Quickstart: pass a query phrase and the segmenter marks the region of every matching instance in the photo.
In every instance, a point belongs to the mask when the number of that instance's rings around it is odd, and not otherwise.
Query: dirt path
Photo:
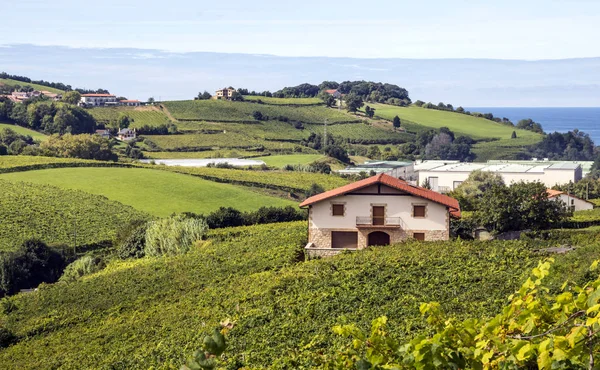
[[[163,104],[159,104],[160,108],[161,107],[160,111],[161,111],[165,114],[166,114],[169,119],[173,122],[177,122],[177,120]]]

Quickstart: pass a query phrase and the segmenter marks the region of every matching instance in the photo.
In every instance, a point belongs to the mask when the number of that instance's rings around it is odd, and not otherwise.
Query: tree
[[[330,145],[325,148],[325,154],[330,157],[335,158],[339,160],[344,163],[350,163],[350,158],[349,160],[348,154],[345,149],[337,145]]]
[[[212,98],[211,94],[206,91],[205,91],[202,93],[199,92],[197,98],[195,99],[200,100],[208,100]]]
[[[62,101],[68,104],[76,105],[80,102],[81,98],[81,94],[77,91],[69,91],[64,94],[62,98]]]
[[[40,144],[40,148],[45,155],[57,157],[72,158],[103,160],[117,160],[116,155],[112,153],[110,142],[106,139],[98,135],[81,134],[77,135],[66,134],[61,136],[54,135]]]
[[[540,124],[533,121],[533,120],[529,118],[527,119],[523,119],[517,122],[516,128],[532,131],[534,132],[543,134],[544,132],[541,125]]]
[[[150,97],[147,99],[147,103],[150,104],[154,104],[155,102],[155,101],[154,97]]]
[[[400,118],[396,115],[393,119],[393,127],[396,128],[400,128],[401,126],[401,122]]]
[[[375,109],[370,107],[371,106],[366,106],[365,111],[366,115],[370,118],[374,118],[373,117],[375,113]]]
[[[230,99],[233,101],[244,101],[244,99],[243,95],[238,92],[239,91],[234,91],[231,96]]]
[[[458,113],[464,113],[465,111],[463,107],[462,106],[458,106],[460,107],[457,107],[455,111]]]
[[[354,113],[360,109],[364,104],[363,99],[359,96],[355,94],[348,94],[344,99],[345,101],[347,110]]]
[[[322,91],[319,95],[320,98],[324,103],[327,107],[331,107],[336,103],[336,99],[330,94],[324,91]]]
[[[260,121],[264,119],[264,118],[261,112],[259,111],[254,111],[252,115],[255,120]]]
[[[381,152],[379,146],[375,145],[371,145],[373,146],[370,146],[367,152],[367,157],[371,158],[372,159],[380,159],[381,155]]]
[[[418,107],[421,107],[426,103],[420,100],[418,100],[414,102],[414,105]]]
[[[511,139],[516,139],[517,137],[516,131],[513,131],[511,135]]]
[[[479,203],[489,190],[490,190],[495,186],[504,186],[505,184],[503,178],[497,173],[493,172],[476,170],[470,173],[467,179],[449,195],[458,200],[462,210],[467,211],[472,211],[477,209]]]
[[[117,120],[117,127],[120,129],[128,128],[130,124],[131,120],[129,116],[125,114],[120,114],[119,118]]]

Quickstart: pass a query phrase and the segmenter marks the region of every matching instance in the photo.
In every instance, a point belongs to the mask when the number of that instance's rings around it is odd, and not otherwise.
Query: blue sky
[[[181,0],[110,0],[92,1],[70,0],[20,0],[1,5],[4,30],[12,30],[0,33],[0,45],[20,44],[57,45],[76,47],[128,47],[158,49],[179,52],[204,51],[292,56],[318,56],[374,58],[454,58],[553,59],[600,56],[600,44],[596,39],[600,32],[600,0],[558,1],[554,0],[454,1],[357,1],[305,0],[301,1],[265,0],[257,1],[225,0],[221,1]]]

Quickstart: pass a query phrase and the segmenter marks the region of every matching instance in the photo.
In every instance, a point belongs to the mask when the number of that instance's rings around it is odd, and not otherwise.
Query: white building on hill
[[[415,169],[418,173],[418,179],[420,186],[427,180],[433,191],[446,192],[452,191],[468,178],[471,172],[479,170],[497,173],[501,176],[506,184],[522,181],[529,182],[534,182],[538,181],[544,184],[549,188],[558,185],[568,184],[570,182],[574,183],[582,179],[583,173],[581,164],[576,162],[556,162],[534,161],[518,163],[503,162],[487,163],[462,163],[454,161],[425,161],[415,164]]]
[[[81,96],[80,105],[90,107],[102,106],[111,105],[117,105],[118,103],[115,95],[109,94],[82,94]]]
[[[558,190],[548,189],[547,191],[549,199],[561,200],[565,204],[566,208],[572,211],[592,210],[594,208],[594,204],[588,201]]]

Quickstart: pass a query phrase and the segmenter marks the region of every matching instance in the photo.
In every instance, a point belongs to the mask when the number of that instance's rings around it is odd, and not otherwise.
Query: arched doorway
[[[375,231],[377,232],[373,232],[368,235],[368,246],[378,246],[389,245],[390,243],[390,238],[389,234],[379,231]]]

